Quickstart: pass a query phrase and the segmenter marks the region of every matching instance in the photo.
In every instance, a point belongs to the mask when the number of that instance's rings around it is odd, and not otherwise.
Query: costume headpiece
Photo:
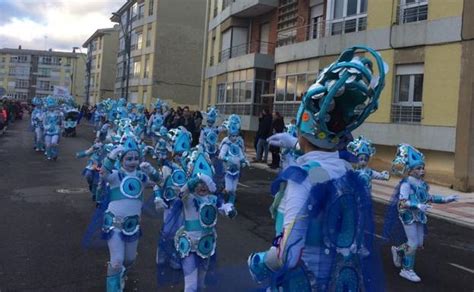
[[[375,147],[373,147],[372,142],[364,137],[363,136],[359,136],[358,138],[348,143],[347,148],[348,151],[352,154],[356,156],[363,155],[367,155],[368,157],[372,157],[375,153]]]
[[[325,149],[334,149],[342,137],[359,127],[366,118],[378,108],[378,99],[384,86],[387,67],[380,56],[375,50],[360,45],[346,50],[340,55],[339,59],[321,72],[316,83],[310,86],[303,99],[297,114],[297,126],[300,133],[312,144]],[[365,51],[371,54],[376,62],[379,76],[374,76],[372,70],[372,63],[368,58],[355,56],[356,51]]]
[[[231,114],[228,118],[223,124],[227,129],[228,133],[229,136],[238,135],[239,135],[240,130],[241,126],[241,120],[239,116],[234,114]]]
[[[412,146],[408,144],[399,144],[397,150],[395,158],[392,162],[392,172],[401,175],[405,174],[409,171],[418,166],[425,164],[424,157],[422,153]]]
[[[209,107],[205,115],[207,116],[207,123],[212,125],[213,124],[215,123],[218,117],[218,110],[214,107]]]
[[[168,131],[168,136],[172,149],[171,149],[174,154],[181,154],[190,150],[191,146],[191,134],[182,126],[177,127],[179,128],[172,129]]]

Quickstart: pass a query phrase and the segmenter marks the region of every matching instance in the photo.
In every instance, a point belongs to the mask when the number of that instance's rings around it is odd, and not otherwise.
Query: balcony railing
[[[300,102],[283,102],[281,103],[274,103],[273,108],[274,106],[274,111],[275,111],[279,112],[282,116],[291,117],[297,116],[296,115],[300,105]]]
[[[423,118],[422,115],[422,106],[410,106],[400,105],[396,103],[392,103],[391,113],[391,117],[392,123],[400,123],[415,124],[419,124]]]
[[[275,48],[275,44],[274,43],[255,41],[253,42],[247,43],[235,46],[221,51],[218,56],[218,62],[222,62],[232,58],[252,53],[256,53],[267,54]]]
[[[227,114],[250,115],[257,116],[264,108],[270,111],[271,111],[268,104],[246,103],[229,103],[227,104],[217,104],[216,107],[219,111],[220,113]]]
[[[397,9],[397,16],[398,14],[397,24],[401,24],[406,23],[422,21],[427,20],[428,12],[428,2],[424,1],[426,2],[417,3],[413,4],[399,5]]]
[[[308,25],[288,28],[279,31],[277,35],[277,46],[282,46],[314,39],[355,32],[367,30],[367,14],[361,14],[353,16],[330,20],[326,20],[322,19]]]

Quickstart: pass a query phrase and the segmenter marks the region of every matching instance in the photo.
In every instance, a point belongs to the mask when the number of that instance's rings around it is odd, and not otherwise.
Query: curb
[[[447,221],[448,222],[464,227],[472,229],[474,229],[474,224],[451,217],[447,215],[441,214],[437,212],[428,211],[427,214],[430,217]],[[251,165],[249,166],[259,169],[276,174],[278,174],[279,170],[269,169],[265,164],[257,163],[251,163]],[[372,199],[377,202],[386,205],[390,204],[390,200],[384,197],[375,195],[372,195]]]

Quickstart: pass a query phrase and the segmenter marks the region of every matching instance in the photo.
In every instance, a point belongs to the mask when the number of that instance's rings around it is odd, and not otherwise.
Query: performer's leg
[[[186,257],[182,260],[185,285],[184,291],[187,292],[192,292],[197,291],[198,285],[198,268],[196,256],[193,252],[190,255]]]
[[[408,240],[404,249],[404,254],[402,262],[402,269],[399,275],[411,281],[416,282],[422,281],[414,271],[416,251],[418,247],[418,241],[419,237],[418,232],[418,227],[416,223],[410,224],[403,224],[405,231]]]
[[[51,139],[52,141],[52,136],[48,135],[45,135],[44,140],[45,138],[46,151],[46,155],[48,159],[51,159],[52,157],[51,146],[52,142]]]
[[[112,231],[113,233],[112,237],[108,241],[108,245],[110,256],[110,260],[108,265],[106,287],[107,285],[107,292],[119,292],[123,290],[124,286],[124,281],[123,277],[125,269],[123,265],[124,260],[125,248],[125,244],[120,237],[120,233],[116,231]]]

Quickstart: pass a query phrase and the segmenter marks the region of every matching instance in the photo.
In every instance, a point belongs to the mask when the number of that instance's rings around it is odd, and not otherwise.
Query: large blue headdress
[[[399,144],[397,150],[395,158],[392,162],[392,172],[401,175],[405,174],[416,167],[421,165],[425,165],[424,156],[422,153],[412,146],[408,144]]]
[[[339,59],[321,72],[316,83],[310,87],[304,97],[297,114],[297,126],[301,135],[314,145],[326,149],[334,149],[343,137],[361,125],[366,118],[378,108],[378,99],[384,86],[387,67],[380,56],[375,50],[360,45],[346,50],[340,55]],[[377,63],[377,69],[379,76],[374,76],[372,70],[372,62],[365,57],[354,56],[357,51],[365,51],[371,54]]]
[[[291,124],[291,123],[286,125],[286,132],[294,137],[297,137],[297,128],[295,124]]]
[[[173,129],[169,130],[168,132],[168,136],[172,149],[173,154],[181,154],[190,150],[191,146],[191,141],[192,137],[190,133],[184,127],[180,126],[180,127]]]
[[[206,113],[207,118],[207,122],[208,124],[213,125],[216,121],[218,117],[218,110],[214,107],[209,107]]]
[[[122,142],[123,150],[121,157],[122,157],[127,153],[131,151],[135,151],[137,152],[139,156],[141,156],[141,152],[139,147],[138,144],[134,138],[129,136]]]
[[[43,102],[42,102],[41,98],[37,97],[34,97],[32,100],[32,104],[35,106],[42,106]]]
[[[58,104],[57,100],[54,98],[50,96],[49,95],[46,99],[46,107],[49,108],[53,108],[57,106]]]
[[[234,136],[239,135],[241,127],[241,120],[239,116],[232,113],[224,123],[223,125],[227,128],[228,134],[230,136]]]
[[[188,168],[188,172],[191,178],[195,176],[199,173],[204,174],[212,178],[214,174],[214,169],[212,165],[212,162],[208,154],[198,147],[197,150],[193,151],[189,157]]]
[[[373,156],[376,151],[374,146],[373,148],[372,142],[364,137],[363,136],[359,136],[358,138],[348,143],[347,148],[348,151],[352,154],[356,156],[362,155],[366,155],[369,157]]]

